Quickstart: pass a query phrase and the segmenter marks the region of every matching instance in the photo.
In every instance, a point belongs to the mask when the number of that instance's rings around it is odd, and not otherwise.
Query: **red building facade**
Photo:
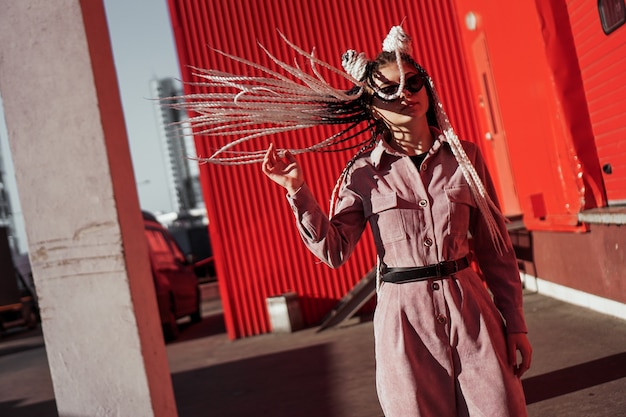
[[[292,62],[294,55],[280,38],[277,29],[296,44],[340,69],[340,56],[346,49],[358,49],[374,57],[390,27],[405,20],[404,27],[414,40],[414,55],[433,77],[458,135],[480,145],[495,179],[506,215],[521,219],[525,228],[512,232],[523,272],[528,276],[620,303],[626,302],[626,291],[618,268],[626,265],[623,253],[610,248],[626,245],[626,240],[613,215],[626,200],[626,151],[619,142],[626,129],[626,124],[619,116],[626,106],[624,45],[626,41],[626,27],[619,27],[607,36],[602,30],[594,3],[555,1],[515,4],[485,0],[402,1],[314,0],[283,1],[275,0],[168,0],[184,81],[195,81],[191,67],[214,68],[234,72],[250,70],[212,51],[211,47],[267,65],[272,65],[257,45],[257,40],[282,61]],[[201,165],[201,179],[211,225],[211,234],[227,330],[231,339],[271,332],[265,298],[294,290],[298,294],[306,326],[317,324],[375,264],[375,252],[369,231],[348,263],[335,271],[319,263],[300,242],[289,207],[281,190],[262,175],[258,164],[229,167]],[[304,155],[300,158],[310,186],[320,202],[328,201],[335,181],[353,151]],[[264,139],[291,146],[309,145],[332,132],[323,128]],[[200,157],[220,145],[220,140],[198,136],[195,140]],[[587,254],[594,247],[594,258],[584,263],[572,250]],[[342,81],[330,74],[327,81],[340,86]],[[600,68],[595,53],[606,61]],[[187,93],[202,91],[187,85]],[[579,277],[580,271],[588,271],[592,276]],[[596,224],[593,218],[604,218],[603,224]],[[607,250],[597,250],[600,240]]]
[[[456,0],[457,24],[461,30],[474,96],[474,107],[482,110],[480,143],[501,186],[501,195],[507,208],[519,206],[525,228],[511,231],[522,272],[528,280],[528,286],[569,301],[626,318],[625,244],[626,184],[626,122],[622,116],[626,108],[626,28],[617,22],[626,20],[624,0],[612,0],[593,2],[578,0],[556,0],[508,3],[485,0]],[[604,29],[601,14],[611,14],[614,30],[607,34]]]

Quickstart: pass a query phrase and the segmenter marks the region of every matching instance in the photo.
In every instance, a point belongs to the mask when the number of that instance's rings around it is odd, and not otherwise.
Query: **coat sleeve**
[[[473,241],[474,251],[488,287],[493,295],[494,302],[505,320],[508,333],[514,333],[527,332],[523,309],[523,301],[522,286],[517,261],[503,215],[499,212],[493,214],[499,229],[506,243],[505,250],[502,255],[498,254],[493,245],[487,225],[478,209],[475,209],[472,214],[470,230]],[[473,155],[472,160],[477,173],[481,179],[490,198],[499,206],[497,196],[493,182],[478,148],[472,145],[467,155]]]
[[[294,195],[287,197],[296,218],[297,227],[303,241],[310,251],[323,262],[332,268],[336,268],[346,262],[363,232],[366,223],[363,212],[363,206],[361,198],[347,187],[343,187],[339,194],[337,207],[334,216],[330,220],[323,212],[306,184],[304,184]]]

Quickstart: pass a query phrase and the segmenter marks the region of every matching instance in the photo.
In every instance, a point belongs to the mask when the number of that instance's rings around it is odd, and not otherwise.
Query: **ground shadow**
[[[168,345],[201,338],[214,335],[227,333],[226,331],[223,312],[222,312],[204,316],[200,323],[192,323],[189,321],[183,322],[179,324],[179,336],[174,340],[167,342]]]
[[[29,350],[41,348],[45,346],[42,336],[41,326],[31,328],[25,327],[16,327],[0,333],[0,357],[18,353]]]
[[[203,415],[238,417],[262,416],[283,417],[320,417],[341,417],[333,413],[330,404],[332,390],[341,388],[332,386],[329,380],[329,353],[326,345],[317,345],[309,347],[291,350],[174,374],[172,376],[179,417],[189,417]]]
[[[531,404],[602,384],[626,377],[626,352],[614,355],[529,378],[523,380],[522,383],[524,388],[527,404]]]
[[[24,343],[11,346],[0,347],[0,357],[14,354],[34,349],[45,348],[45,345],[42,340],[39,342],[35,342],[26,344]]]
[[[11,400],[13,401],[0,402],[0,416],[13,417],[58,417],[58,414],[56,406],[56,402],[52,400],[34,404],[25,405],[21,405],[21,401],[17,400]]]

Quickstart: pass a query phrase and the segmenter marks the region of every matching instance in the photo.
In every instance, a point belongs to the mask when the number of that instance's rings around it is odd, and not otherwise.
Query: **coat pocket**
[[[451,186],[444,188],[448,200],[449,232],[452,235],[463,236],[467,236],[469,229],[470,216],[472,208],[476,207],[476,205],[469,186],[465,184],[461,184],[457,185]]]
[[[375,239],[381,242],[387,243],[405,239],[406,235],[401,213],[399,207],[399,200],[397,194],[385,194],[385,195],[372,196],[371,203],[372,214],[371,212],[370,222]]]

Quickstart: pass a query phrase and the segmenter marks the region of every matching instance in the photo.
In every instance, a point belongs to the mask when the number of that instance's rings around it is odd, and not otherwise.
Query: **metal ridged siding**
[[[606,36],[602,29],[596,1],[571,0],[567,2],[578,57],[582,74],[594,136],[601,166],[610,165],[612,172],[603,174],[609,204],[626,203],[626,124],[624,117],[626,110],[626,24]]]
[[[293,63],[293,54],[278,37],[277,28],[296,44],[309,51],[314,47],[317,56],[339,68],[341,53],[351,48],[366,52],[370,58],[377,53],[390,27],[406,19],[404,27],[414,38],[414,54],[432,75],[459,135],[472,140],[478,134],[471,112],[469,89],[465,82],[465,66],[455,25],[456,17],[451,1],[427,1],[247,0],[168,0],[184,82],[194,80],[187,65],[237,72],[246,71],[244,67],[211,51],[210,46],[266,65],[270,63],[255,43],[259,41],[281,60]],[[262,175],[259,165],[229,167],[201,165],[201,181],[210,221],[210,229],[227,330],[230,339],[271,332],[265,299],[292,290],[298,294],[305,324],[317,324],[355,284],[375,265],[375,251],[369,229],[346,265],[336,270],[328,268],[311,255],[301,242],[283,191]],[[299,156],[309,186],[325,210],[337,177],[354,151]],[[315,143],[336,130],[319,128],[260,140],[253,145],[266,147],[270,140],[280,145],[294,147]],[[202,156],[222,142],[214,138],[196,137],[197,151]],[[327,80],[332,84],[340,82],[330,75]],[[197,91],[187,85],[186,93]]]

